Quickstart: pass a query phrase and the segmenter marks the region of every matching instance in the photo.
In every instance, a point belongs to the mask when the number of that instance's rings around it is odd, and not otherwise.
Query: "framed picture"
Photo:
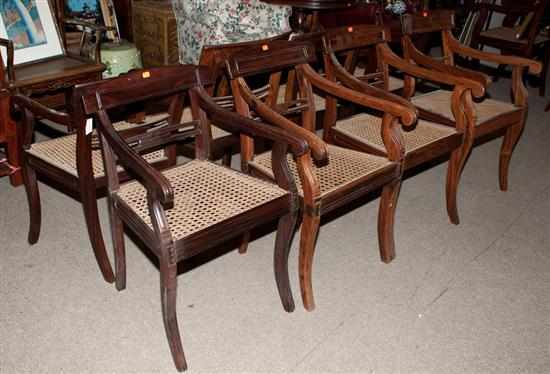
[[[64,0],[64,12],[66,17],[70,18],[74,18],[89,22],[95,24],[102,24],[103,22],[101,8],[98,0]]]
[[[116,15],[115,6],[114,8],[113,0],[98,0],[101,7],[101,11],[103,15],[104,26],[114,28],[106,33],[108,38],[115,41],[120,41],[120,36],[119,29],[117,20]]]
[[[12,40],[14,44],[14,64],[18,64],[29,62],[60,55],[64,53],[55,18],[49,0],[0,0],[0,37]],[[5,63],[7,57],[4,49],[2,49],[2,57]]]

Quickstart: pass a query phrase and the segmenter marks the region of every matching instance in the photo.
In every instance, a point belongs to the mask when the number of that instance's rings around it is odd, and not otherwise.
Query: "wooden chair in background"
[[[506,56],[485,52],[462,45],[452,34],[454,20],[453,11],[431,12],[431,17],[413,16],[404,16],[404,29],[403,46],[406,58],[417,64],[440,74],[452,74],[476,81],[486,87],[490,84],[490,79],[483,74],[463,68],[454,67],[455,56],[491,62],[499,64],[511,65],[513,69],[511,87],[513,102],[506,102],[488,98],[473,102],[471,97],[466,98],[468,105],[455,113],[448,104],[453,98],[453,92],[444,89],[438,90],[422,95],[410,97],[412,103],[419,108],[421,118],[454,127],[464,115],[474,123],[473,130],[473,140],[477,142],[503,136],[499,160],[499,181],[500,189],[504,191],[508,189],[508,178],[511,156],[524,128],[528,111],[527,100],[527,91],[523,82],[523,75],[527,69],[534,74],[539,74],[541,70],[541,64],[533,60],[514,56]],[[424,54],[415,47],[410,37],[413,33],[435,32],[440,31],[442,36],[443,46],[443,59],[435,59]]]
[[[401,157],[403,153],[399,124],[412,125],[416,119],[415,109],[398,98],[394,101],[368,96],[341,86],[320,76],[309,64],[315,62],[316,51],[311,44],[280,42],[268,43],[242,53],[233,55],[227,63],[237,111],[247,117],[259,117],[293,135],[308,141],[311,151],[290,161],[291,173],[298,182],[298,192],[301,201],[302,213],[299,264],[300,282],[303,302],[306,309],[311,311],[315,307],[312,285],[312,269],[313,257],[321,216],[356,199],[378,188],[383,188],[378,225],[380,238],[381,253],[394,253],[393,220],[401,175]],[[384,144],[388,150],[388,156],[377,156],[328,144],[315,134],[315,108],[312,86],[329,96],[344,99],[359,105],[384,112],[383,131]],[[273,107],[273,89],[267,96],[257,95],[250,87],[250,77],[263,73],[270,74],[270,86],[278,87],[281,72],[295,69],[299,90],[298,98],[293,102],[285,102],[283,110]],[[253,139],[243,137],[241,141],[241,154],[243,171],[269,179],[276,176],[277,171],[272,169],[271,162],[274,155],[271,151],[257,154]],[[284,113],[300,117],[301,126],[285,118]]]
[[[475,8],[479,13],[479,20],[474,30],[471,46],[476,49],[481,49],[485,46],[499,49],[503,55],[517,56],[532,59],[536,57],[538,53],[542,53],[542,73],[539,85],[540,96],[545,96],[546,81],[550,59],[550,36],[541,33],[541,26],[540,22],[546,8],[550,4],[549,0],[503,1],[501,5],[483,2],[476,4]],[[504,15],[502,26],[489,28],[488,22],[494,12]],[[497,76],[501,73],[508,64],[501,62],[498,69]]]
[[[108,182],[109,209],[115,252],[117,290],[125,289],[126,279],[123,225],[137,235],[159,260],[162,310],[164,324],[173,359],[177,369],[183,372],[187,367],[178,327],[176,310],[177,264],[260,225],[279,219],[274,258],[275,278],[284,309],[291,312],[294,308],[287,265],[289,251],[297,215],[296,188],[286,160],[289,150],[294,157],[301,157],[309,151],[307,143],[299,138],[263,123],[247,119],[219,107],[199,84],[212,84],[207,68],[185,65],[135,71],[122,78],[97,83],[80,90],[86,114],[99,117],[99,128]],[[273,184],[216,164],[207,160],[204,133],[210,123],[236,134],[266,138],[274,142],[272,164],[277,184]],[[133,137],[138,146],[131,148],[113,126],[108,111],[116,106],[160,96],[173,95],[168,122],[158,128]],[[196,160],[159,172],[151,167],[136,151],[152,150],[183,140],[188,137],[195,137]],[[183,96],[189,89],[194,117],[199,120],[188,123],[181,123]],[[116,170],[118,164],[137,177],[136,181],[122,184]]]

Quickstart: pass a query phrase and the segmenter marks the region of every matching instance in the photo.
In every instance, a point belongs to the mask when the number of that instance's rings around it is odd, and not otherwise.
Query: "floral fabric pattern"
[[[176,17],[178,33],[179,54],[181,63],[198,63],[203,45],[216,45],[228,43],[241,42],[271,37],[290,31],[289,18],[291,14],[291,7],[266,4],[259,0],[172,0],[173,9]]]

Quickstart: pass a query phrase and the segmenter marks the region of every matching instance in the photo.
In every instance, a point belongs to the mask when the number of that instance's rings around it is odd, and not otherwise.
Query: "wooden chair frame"
[[[202,86],[211,83],[208,68],[184,65],[131,72],[124,80],[124,85],[118,80],[99,82],[80,91],[86,115],[95,115],[99,120],[99,130],[107,173],[109,209],[115,250],[116,276],[117,290],[125,289],[126,281],[123,224],[140,238],[159,259],[160,267],[161,299],[164,324],[173,359],[177,369],[183,372],[187,367],[178,327],[176,311],[177,273],[177,263],[272,220],[279,217],[274,257],[275,278],[283,306],[286,311],[293,311],[294,305],[288,275],[288,256],[297,215],[296,188],[289,171],[286,157],[287,151],[299,158],[309,150],[306,142],[269,125],[242,117],[218,106]],[[229,131],[253,137],[267,138],[275,143],[273,165],[278,186],[289,192],[274,200],[226,219],[183,238],[176,240],[168,223],[167,212],[174,208],[174,190],[165,176],[146,163],[113,128],[107,111],[113,107],[126,103],[168,94],[174,95],[170,107],[170,118],[167,125],[134,137],[140,151],[156,148],[181,141],[190,136],[195,138],[197,160],[207,160],[206,141],[203,135],[210,122]],[[146,190],[151,226],[145,224],[119,195],[121,186],[116,167],[117,162],[135,175]],[[180,123],[184,91],[189,91],[194,117],[198,119],[190,123]]]
[[[29,213],[30,221],[28,237],[29,244],[35,244],[39,239],[41,227],[41,206],[40,195],[37,180],[37,175],[44,177],[48,181],[52,181],[65,192],[81,201],[88,234],[95,257],[105,282],[113,283],[115,279],[106,249],[100,223],[97,202],[97,195],[106,185],[106,176],[96,177],[93,172],[92,151],[92,133],[87,128],[87,117],[83,111],[81,100],[82,92],[88,84],[76,85],[72,91],[70,111],[62,112],[47,107],[35,100],[21,94],[12,95],[12,104],[17,106],[23,113],[23,120],[17,130],[18,152],[21,162],[22,175],[29,205]],[[75,129],[76,135],[76,158],[77,176],[36,156],[29,152],[33,137],[35,117],[52,121],[68,129]],[[176,163],[176,154],[175,147],[170,147],[165,150],[166,159],[155,163],[155,167],[164,168]],[[121,178],[129,179],[126,174],[122,172]],[[123,75],[118,82],[125,79]]]
[[[401,175],[401,157],[403,153],[400,130],[401,124],[412,125],[416,120],[416,111],[408,104],[404,104],[402,100],[392,101],[369,96],[342,86],[319,75],[309,64],[315,61],[315,50],[311,44],[278,42],[260,46],[246,53],[232,56],[227,63],[237,110],[240,114],[249,117],[253,114],[291,134],[306,140],[312,150],[294,159],[304,192],[301,197],[302,217],[299,264],[300,283],[304,307],[308,310],[313,310],[315,306],[312,286],[312,265],[314,252],[321,216],[373,190],[383,187],[378,224],[380,248],[383,257],[394,251],[393,222]],[[321,189],[319,179],[314,170],[314,164],[319,165],[330,161],[329,148],[327,144],[315,135],[315,114],[312,88],[313,86],[329,95],[384,112],[383,129],[383,136],[388,152],[390,165],[387,170],[364,176],[351,185],[340,186],[331,193],[321,196]],[[281,70],[294,69],[300,92],[299,99],[294,102],[296,110],[293,115],[301,115],[301,127],[289,120],[271,106],[274,97],[268,96],[264,101],[255,95],[246,82],[246,78],[263,73],[271,73],[270,83],[272,87],[278,88]],[[241,141],[241,154],[244,171],[267,178],[271,178],[253,165],[254,153],[254,142],[249,138],[243,137]],[[293,103],[286,103],[287,109]]]
[[[499,185],[501,190],[506,191],[508,187],[508,178],[511,156],[524,128],[528,111],[528,94],[522,79],[526,70],[537,75],[541,72],[541,64],[533,60],[515,56],[506,56],[482,51],[462,45],[452,34],[452,29],[454,25],[454,13],[450,11],[441,11],[431,17],[405,16],[403,24],[404,29],[403,46],[405,58],[425,68],[441,74],[452,74],[476,81],[486,87],[490,84],[490,79],[485,75],[478,72],[455,66],[455,55],[477,60],[482,60],[500,64],[511,65],[513,69],[511,87],[513,103],[517,109],[473,126],[473,138],[476,143],[503,135],[503,141],[500,152],[499,163]],[[426,32],[441,32],[443,44],[443,55],[442,62],[424,54],[415,47],[410,37],[414,33],[423,33]],[[420,117],[435,122],[455,126],[460,117],[455,116],[455,121],[436,113],[431,112],[425,108],[419,108]],[[473,110],[467,113],[468,120],[475,124],[477,120],[474,103]],[[405,96],[410,98],[414,92],[410,90],[405,93]]]
[[[458,114],[455,126],[456,134],[442,139],[411,151],[407,151],[403,156],[403,169],[407,170],[447,154],[451,154],[447,173],[446,190],[447,211],[451,222],[458,224],[457,194],[460,175],[473,141],[473,120],[472,97],[481,97],[485,92],[484,82],[457,74],[450,69],[446,74],[431,71],[410,63],[394,54],[387,44],[384,30],[380,26],[368,25],[358,25],[351,27],[332,28],[326,31],[324,50],[325,69],[330,80],[339,81],[345,86],[368,95],[395,101],[401,101],[403,105],[413,105],[407,100],[386,92],[388,85],[388,73],[390,67],[400,70],[405,74],[404,94],[410,98],[414,92],[416,78],[453,86],[452,100],[449,104],[453,112]],[[381,85],[385,90],[367,84],[349,73],[348,69],[340,64],[336,56],[337,53],[351,53],[356,50],[372,45],[376,46]],[[337,120],[336,111],[336,101],[329,98],[327,102],[327,111],[325,117],[324,132],[325,140],[332,143],[375,154],[380,154],[380,150],[334,129]],[[392,257],[385,260],[391,261]]]

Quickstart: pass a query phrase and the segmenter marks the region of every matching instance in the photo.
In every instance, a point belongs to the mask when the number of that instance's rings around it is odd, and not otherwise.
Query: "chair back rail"
[[[245,52],[234,54],[227,62],[227,70],[231,79],[242,77],[247,77],[254,75],[282,70],[294,67],[299,64],[312,63],[316,62],[315,50],[312,44],[306,43],[295,43],[281,42],[277,41],[272,43],[265,43],[251,47]]]
[[[361,49],[386,41],[388,32],[383,28],[377,25],[357,25],[327,29],[325,33],[325,40],[328,45],[324,45],[326,49],[329,45],[333,53],[339,53],[345,51]]]
[[[82,98],[85,114],[89,115],[97,112],[99,103],[96,99],[96,93],[101,99],[102,108],[106,110],[133,102],[142,101],[183,92],[187,89],[196,86],[199,82],[205,85],[211,84],[210,73],[206,67],[197,68],[193,65],[174,65],[174,66],[135,70],[115,78],[76,86],[75,89]]]

